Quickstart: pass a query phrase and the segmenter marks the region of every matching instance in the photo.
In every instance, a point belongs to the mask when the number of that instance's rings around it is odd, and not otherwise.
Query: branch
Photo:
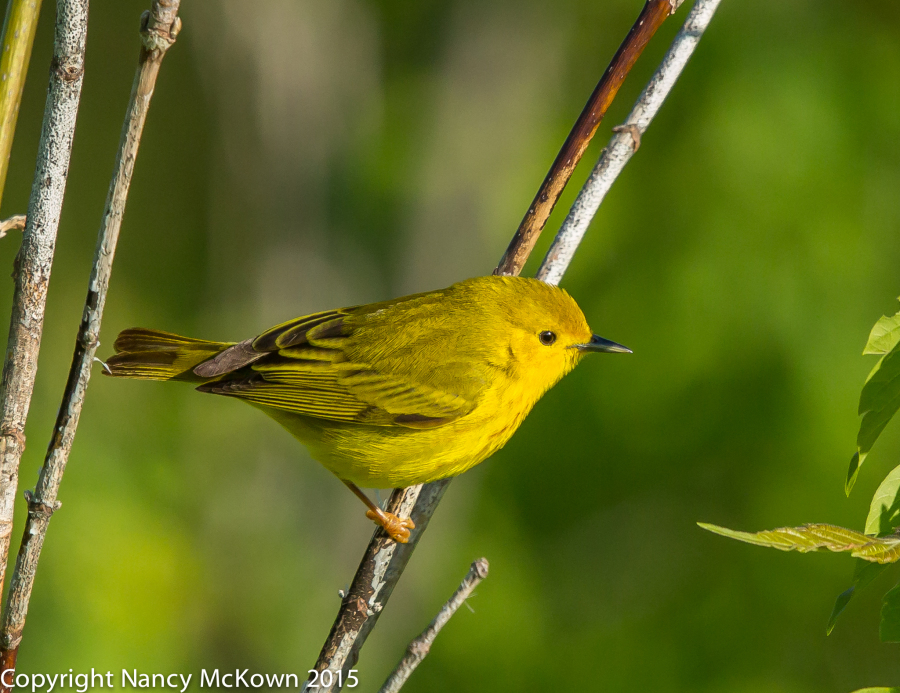
[[[4,191],[10,155],[22,93],[26,77],[41,6],[41,0],[11,0],[7,7],[0,44],[2,51],[0,55],[0,73],[3,77],[3,87],[0,91],[0,201]]]
[[[683,0],[648,0],[588,101],[557,156],[494,273],[498,275],[517,276],[522,270],[554,207],[626,77],[649,41],[668,16],[674,13]]]
[[[342,601],[339,612],[316,664],[316,671],[331,670],[334,683],[345,681],[349,670],[356,664],[360,650],[399,579],[418,541],[428,524],[451,479],[444,479],[427,485],[420,485],[394,491],[386,507],[387,511],[403,517],[411,517],[415,524],[407,543],[399,544],[390,539],[382,528],[376,529],[357,570],[352,583]],[[321,684],[316,690],[323,692],[335,689]]]
[[[0,401],[0,590],[3,586],[10,542],[20,459],[25,446],[24,430],[35,380],[49,279],[67,176],[82,83],[87,24],[88,0],[58,0],[53,58],[35,171],[22,243],[15,262],[15,285],[7,349],[2,374],[2,397]]]
[[[452,479],[448,478],[424,485],[394,490],[387,508],[395,514],[402,514],[408,507],[416,525],[407,544],[397,545],[388,539],[381,529],[377,530],[365,553],[346,597],[343,601],[336,620],[315,666],[316,671],[332,670],[334,683],[346,680],[348,670],[356,664],[360,649],[379,616],[447,487]],[[675,63],[667,59],[678,44],[676,39],[657,75],[664,73],[662,82],[667,83],[670,78],[669,71]],[[720,0],[698,0],[687,22],[711,4],[715,7]],[[558,260],[552,258],[544,262],[545,271],[555,271]],[[336,686],[316,689],[324,693],[340,687]],[[693,29],[687,24],[678,37]],[[517,275],[524,260],[512,269]],[[561,277],[568,263],[557,271]],[[632,141],[630,132],[627,141]]]
[[[537,278],[554,285],[559,283],[607,192],[640,145],[641,137],[671,91],[709,24],[721,0],[698,0],[656,72],[636,102],[624,125],[613,129],[616,133],[602,153],[590,176],[579,193],[537,273]]]
[[[102,316],[118,237],[142,132],[162,60],[180,30],[181,22],[177,15],[180,0],[153,0],[151,10],[141,17],[142,47],[99,233],[83,316],[77,335],[73,359],[54,430],[34,493],[26,493],[29,511],[4,611],[0,641],[0,671],[14,668],[38,561],[51,515],[59,506],[57,495],[76,431],[97,346]]]
[[[10,230],[24,230],[26,223],[26,215],[14,215],[0,223],[0,238],[5,237]]]
[[[460,585],[422,634],[408,645],[406,655],[402,658],[378,693],[397,693],[402,687],[419,664],[428,654],[437,635],[459,608],[468,598],[480,582],[488,576],[489,565],[486,558],[480,558],[473,562],[467,574]]]

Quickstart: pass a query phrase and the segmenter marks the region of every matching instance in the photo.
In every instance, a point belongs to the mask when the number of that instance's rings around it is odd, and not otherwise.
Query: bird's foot
[[[371,520],[382,527],[395,542],[402,543],[407,543],[410,536],[410,530],[415,528],[415,524],[411,518],[401,518],[391,513],[379,510],[377,512],[373,510],[368,510],[365,515]]]

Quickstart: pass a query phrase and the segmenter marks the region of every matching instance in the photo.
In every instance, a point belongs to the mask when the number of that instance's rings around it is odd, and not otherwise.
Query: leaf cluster
[[[742,532],[704,523],[697,523],[703,528],[718,534],[744,542],[786,551],[808,552],[825,550],[850,553],[857,561],[850,587],[837,597],[826,627],[826,632],[831,633],[838,618],[857,594],[873,582],[889,565],[900,561],[900,466],[896,466],[884,479],[873,496],[863,532],[828,524],[809,524],[797,527],[785,527],[757,532]],[[851,460],[845,483],[845,492],[849,495],[857,479],[860,468],[877,440],[900,407],[900,312],[892,316],[884,316],[873,326],[862,355],[876,355],[880,357],[864,383],[859,402],[860,427],[857,437],[857,448]],[[879,634],[883,642],[900,642],[900,582],[883,597]],[[867,688],[855,693],[866,693],[900,691],[896,688]]]

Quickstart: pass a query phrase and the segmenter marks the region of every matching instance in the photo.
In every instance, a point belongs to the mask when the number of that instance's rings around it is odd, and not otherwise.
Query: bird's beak
[[[601,337],[597,335],[593,335],[588,343],[574,345],[580,350],[586,352],[628,353],[634,353],[629,348],[607,339]]]

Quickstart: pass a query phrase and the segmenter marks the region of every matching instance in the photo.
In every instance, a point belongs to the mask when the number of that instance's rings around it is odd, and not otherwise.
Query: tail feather
[[[178,380],[194,382],[203,382],[208,379],[193,374],[193,369],[198,365],[212,358],[234,343],[216,342],[189,338],[161,331],[142,328],[133,328],[124,331],[118,336],[114,344],[116,354],[106,362],[109,370],[104,370],[105,374],[115,377],[155,380]]]

